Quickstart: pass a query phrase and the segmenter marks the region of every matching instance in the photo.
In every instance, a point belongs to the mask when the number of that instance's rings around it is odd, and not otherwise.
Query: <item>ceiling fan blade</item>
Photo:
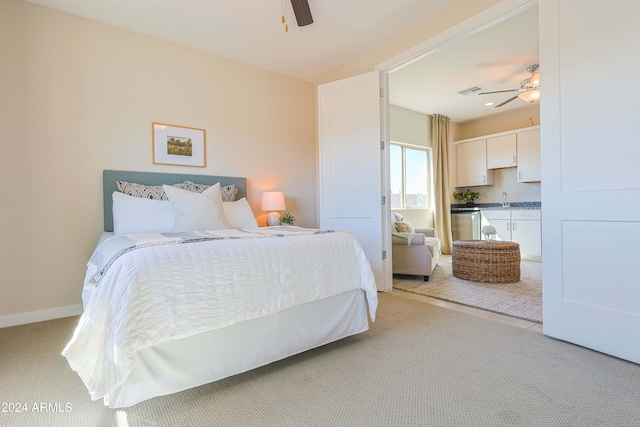
[[[502,106],[518,98],[518,95],[517,95],[495,106],[494,108],[497,108]]]
[[[515,89],[511,90],[507,90],[495,91],[479,93],[479,95],[491,94],[500,93],[510,92],[519,91],[519,89]]]
[[[308,2],[308,0],[291,0],[291,2],[296,19],[297,23],[299,27],[305,26],[313,23],[313,20]]]

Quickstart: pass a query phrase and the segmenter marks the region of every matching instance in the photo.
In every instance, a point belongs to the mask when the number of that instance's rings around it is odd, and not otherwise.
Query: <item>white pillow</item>
[[[163,187],[176,214],[173,227],[173,232],[179,232],[202,231],[229,228],[224,214],[224,210],[219,182],[201,193],[193,192],[165,185]]]
[[[169,201],[155,200],[136,197],[117,192],[113,192],[112,197],[113,203],[112,208],[113,212],[114,234],[118,235],[123,234],[129,234],[153,232],[172,232],[176,213],[174,209]]]
[[[228,202],[223,202],[224,213],[230,228],[253,228],[258,227],[257,221],[246,198],[244,197],[236,201]]]

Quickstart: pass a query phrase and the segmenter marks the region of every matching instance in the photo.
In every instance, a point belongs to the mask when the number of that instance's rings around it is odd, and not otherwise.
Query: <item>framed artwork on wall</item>
[[[153,122],[152,125],[152,148],[153,164],[199,167],[206,167],[206,131],[203,129],[158,123]]]

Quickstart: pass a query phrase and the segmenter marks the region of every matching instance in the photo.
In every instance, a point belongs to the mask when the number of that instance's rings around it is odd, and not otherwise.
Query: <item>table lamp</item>
[[[264,192],[262,196],[262,211],[272,211],[268,214],[266,222],[268,226],[280,225],[280,214],[276,211],[282,211],[286,210],[285,201],[283,192],[269,191],[271,192]]]

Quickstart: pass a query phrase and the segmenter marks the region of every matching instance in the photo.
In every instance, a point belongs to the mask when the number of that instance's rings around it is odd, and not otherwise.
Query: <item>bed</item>
[[[118,171],[104,171],[105,229],[89,262],[82,294],[84,310],[72,338],[62,353],[84,382],[93,400],[103,399],[104,404],[112,408],[127,407],[152,398],[178,392],[256,368],[307,350],[368,330],[370,320],[375,321],[377,296],[374,278],[361,246],[354,236],[345,231],[309,229],[297,227],[258,227],[246,201],[246,182],[245,178]],[[123,182],[158,189],[165,199],[144,191],[134,196],[118,188]],[[173,209],[169,227],[164,211],[170,204]],[[123,217],[123,202],[133,217]]]

